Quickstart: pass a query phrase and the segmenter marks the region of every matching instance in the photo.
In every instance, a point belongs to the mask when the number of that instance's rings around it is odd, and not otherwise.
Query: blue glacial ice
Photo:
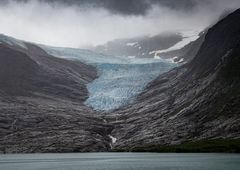
[[[51,55],[62,58],[74,60],[78,60],[85,63],[90,64],[105,63],[113,63],[126,62],[124,58],[111,56],[102,54],[96,53],[90,50],[73,48],[55,47],[48,46],[44,45],[38,45],[42,48],[48,53]]]
[[[167,71],[172,68],[173,68],[173,64],[166,63],[162,62],[156,63],[134,64],[101,64],[97,65],[99,73],[99,77],[87,86],[90,95],[85,103],[90,106],[97,110],[109,111],[120,107],[134,100],[134,97],[141,93],[147,85],[150,82],[156,78],[160,74]]]
[[[86,86],[89,92],[89,97],[84,103],[98,111],[105,111],[107,112],[116,109],[129,103],[133,102],[137,95],[141,93],[145,89],[147,85],[161,74],[168,71],[178,65],[169,61],[160,59],[138,58],[119,57],[109,56],[92,52],[88,50],[77,49],[42,46],[48,53],[54,56],[71,59],[77,60],[93,65],[97,68],[98,72],[98,78]]]

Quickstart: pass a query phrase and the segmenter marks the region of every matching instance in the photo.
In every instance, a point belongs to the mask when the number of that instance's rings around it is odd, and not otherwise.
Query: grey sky
[[[226,10],[240,8],[240,0],[2,0],[0,6],[0,32],[17,38],[51,45],[60,46],[81,47],[87,45],[95,45],[104,43],[107,41],[118,38],[128,38],[146,35],[153,35],[167,31],[178,31],[190,29],[197,30],[201,30],[214,22]]]
[[[164,6],[170,8],[170,9],[190,11],[196,7],[198,3],[199,2],[203,3],[207,0],[154,0],[39,0],[39,1],[47,3],[51,5],[75,6],[76,6],[84,8],[97,8],[95,7],[103,8],[114,14],[125,15],[145,15],[152,7],[153,6]],[[13,0],[16,2],[24,2],[35,1],[37,0]],[[7,3],[11,1],[12,0],[2,0],[1,2]]]
[[[42,1],[50,3],[54,3],[59,4],[76,6],[85,7],[99,7],[104,8],[111,12],[111,13],[123,15],[144,15],[148,12],[147,11],[151,9],[153,5],[156,5],[163,6],[177,10],[192,10],[197,5],[197,1],[195,0],[42,0]]]

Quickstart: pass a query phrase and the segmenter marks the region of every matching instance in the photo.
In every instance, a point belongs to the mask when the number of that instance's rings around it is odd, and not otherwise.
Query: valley
[[[240,118],[239,114],[240,96],[239,86],[240,82],[239,62],[240,50],[240,10],[236,10],[203,33],[187,44],[181,49],[175,48],[182,38],[154,53],[168,54],[168,57],[134,57],[105,54],[83,49],[73,48],[55,47],[23,41],[4,35],[0,35],[0,153],[70,152],[129,151],[160,151],[165,148],[176,151],[175,146],[186,147],[201,148],[197,151],[209,151],[199,145],[205,146],[205,141],[214,141],[219,144],[214,150],[208,149],[215,152],[239,152],[239,141]],[[172,54],[179,54],[179,58],[184,58],[182,62],[173,60]],[[225,147],[231,140],[234,147]]]

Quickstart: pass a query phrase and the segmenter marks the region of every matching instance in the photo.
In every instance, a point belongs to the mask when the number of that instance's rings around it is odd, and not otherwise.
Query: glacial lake
[[[71,153],[67,154],[4,154],[0,155],[0,170],[240,170],[240,154],[217,154],[213,153],[209,154],[197,153],[198,154],[192,153]]]

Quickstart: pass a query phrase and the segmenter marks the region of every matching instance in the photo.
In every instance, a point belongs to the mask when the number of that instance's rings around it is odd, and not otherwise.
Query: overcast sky
[[[0,4],[0,33],[29,41],[56,46],[81,47],[88,45],[95,45],[102,44],[110,40],[121,38],[128,38],[146,35],[154,35],[166,31],[197,30],[201,30],[205,28],[215,21],[226,10],[233,10],[240,7],[240,0],[2,0]]]

